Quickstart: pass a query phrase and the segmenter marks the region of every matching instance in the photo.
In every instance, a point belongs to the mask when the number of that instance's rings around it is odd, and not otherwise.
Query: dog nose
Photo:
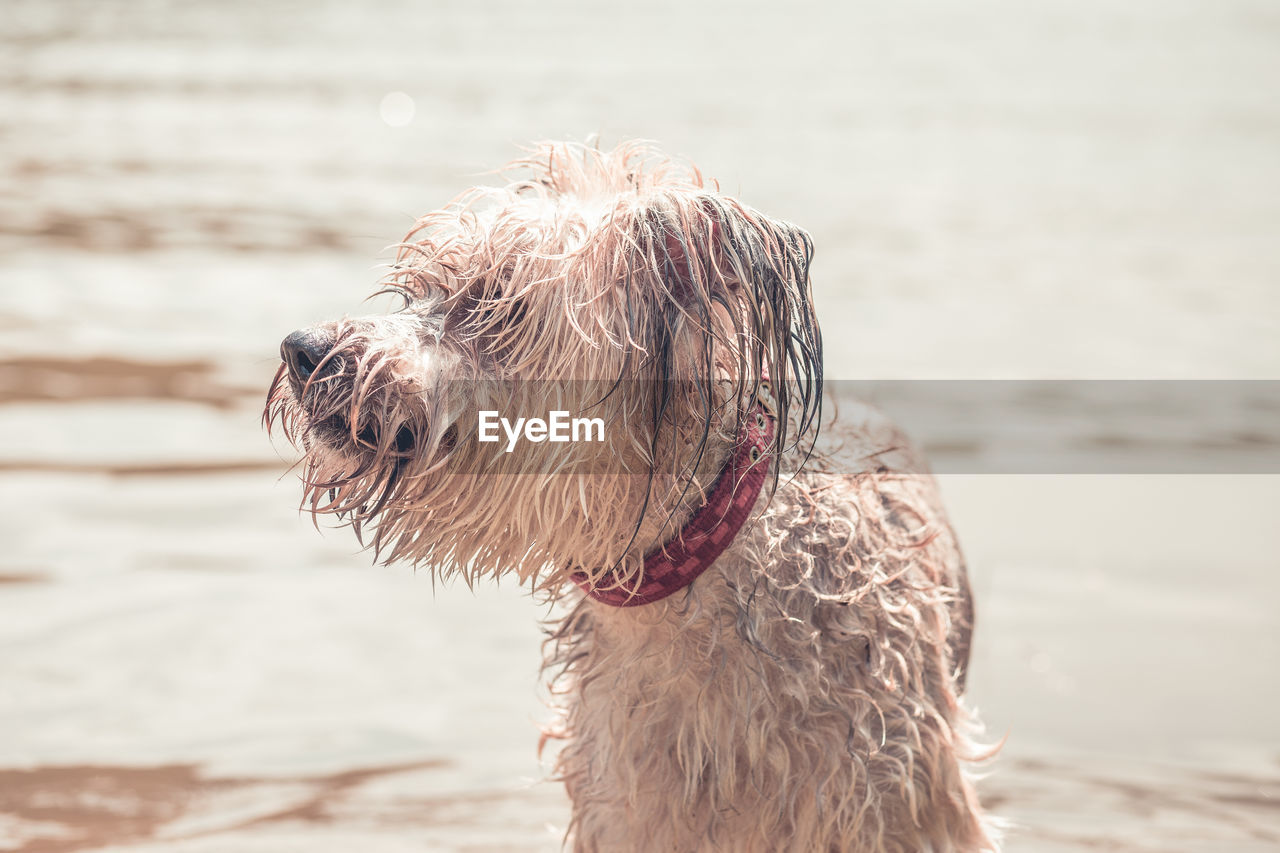
[[[291,333],[282,341],[280,351],[282,360],[287,366],[291,377],[299,386],[307,381],[333,348],[334,338],[331,333],[316,329],[303,329]]]

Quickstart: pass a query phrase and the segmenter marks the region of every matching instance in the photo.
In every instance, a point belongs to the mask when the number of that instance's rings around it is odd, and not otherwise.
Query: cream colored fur
[[[870,412],[861,412],[848,444],[871,451],[853,455],[885,467],[851,475],[811,459],[804,474],[785,483],[723,557],[684,594],[642,608],[612,609],[583,599],[557,628],[548,650],[565,713],[559,769],[575,803],[575,850],[875,851],[972,851],[996,849],[994,831],[984,819],[966,767],[991,753],[971,740],[977,725],[960,701],[952,639],[963,638],[965,656],[970,617],[959,549],[938,501],[935,483],[906,452],[900,435]]]
[[[633,143],[611,152],[550,143],[516,166],[531,174],[503,187],[475,189],[420,221],[403,244],[385,285],[405,299],[402,312],[321,324],[304,336],[324,353],[279,371],[264,414],[303,448],[304,508],[344,519],[384,557],[468,580],[511,574],[565,608],[547,645],[547,667],[559,708],[557,767],[574,804],[568,842],[577,851],[976,851],[997,849],[968,772],[985,751],[971,739],[978,727],[961,700],[972,618],[964,565],[932,480],[895,429],[867,409],[846,410],[815,448],[821,409],[821,344],[808,274],[812,248],[806,233],[721,194],[695,170]],[[652,605],[615,609],[584,597],[569,577],[581,570],[597,585],[641,581],[644,554],[675,535],[727,459],[746,406],[767,376],[772,380],[780,427],[771,455],[777,477],[730,548],[687,589]],[[565,408],[607,416],[610,438],[603,444],[537,445],[522,457],[476,440],[476,415],[491,395],[524,412],[546,412],[550,396]]]

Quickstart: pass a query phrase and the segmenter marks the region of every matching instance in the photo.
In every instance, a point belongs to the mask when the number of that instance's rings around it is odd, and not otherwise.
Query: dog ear
[[[701,336],[702,356],[693,375],[714,378],[719,367],[727,363],[734,369],[741,389],[754,394],[762,382],[770,381],[778,412],[777,450],[816,429],[821,408],[822,340],[814,309],[809,271],[814,251],[808,234],[793,224],[766,216],[718,193],[656,193],[636,216],[632,233],[655,292],[657,320],[648,336],[660,375],[675,376],[675,369],[689,366],[673,364],[675,338],[691,333]],[[730,335],[716,319],[727,315],[733,327]]]

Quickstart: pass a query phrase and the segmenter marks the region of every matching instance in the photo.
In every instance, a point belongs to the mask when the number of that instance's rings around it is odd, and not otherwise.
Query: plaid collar
[[[770,462],[768,455],[777,427],[767,383],[762,383],[761,391],[747,413],[735,451],[708,494],[706,501],[672,539],[646,555],[641,581],[629,584],[620,579],[609,585],[593,587],[587,574],[581,571],[573,573],[573,580],[594,600],[614,607],[631,607],[656,602],[688,586],[717,559],[732,542],[750,514],[766,483]]]

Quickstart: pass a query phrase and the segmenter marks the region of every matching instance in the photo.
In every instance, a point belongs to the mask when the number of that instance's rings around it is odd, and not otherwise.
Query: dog
[[[962,555],[923,462],[893,425],[868,407],[823,420],[822,343],[811,291],[812,242],[805,232],[728,197],[691,165],[640,142],[606,150],[570,143],[543,143],[504,170],[506,185],[474,188],[417,222],[397,250],[381,288],[403,302],[385,314],[323,323],[286,336],[263,416],[302,449],[303,509],[338,516],[385,562],[403,562],[469,582],[506,574],[557,603],[559,616],[549,625],[544,664],[558,713],[543,742],[558,742],[555,766],[573,804],[565,842],[576,851],[996,851],[995,821],[983,815],[970,765],[990,756],[976,740],[978,724],[962,702],[973,613]]]

